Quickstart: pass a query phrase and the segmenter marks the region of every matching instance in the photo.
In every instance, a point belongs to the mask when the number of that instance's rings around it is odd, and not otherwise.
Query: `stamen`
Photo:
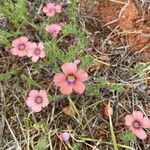
[[[70,83],[74,83],[76,79],[77,78],[73,75],[69,75],[67,78],[67,81]]]
[[[37,104],[38,102],[38,104],[42,103],[43,100],[42,97],[38,96],[35,100]]]

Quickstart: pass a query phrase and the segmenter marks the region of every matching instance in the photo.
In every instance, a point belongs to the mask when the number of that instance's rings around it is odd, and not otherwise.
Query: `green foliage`
[[[136,141],[136,138],[134,134],[130,131],[124,131],[126,132],[122,132],[119,137],[120,137],[121,141],[122,139],[123,144],[128,145],[129,145],[130,142],[132,142]]]
[[[0,30],[0,45],[4,45],[10,47],[11,43],[10,45],[10,40],[9,39],[13,37],[15,37],[21,34],[19,33],[21,32],[8,32],[1,29]]]
[[[15,2],[12,0],[3,0],[0,5],[0,14],[1,14],[9,20],[15,28],[17,28],[21,25],[19,24],[25,23],[29,22],[28,21],[26,6],[26,0],[18,0]]]
[[[59,39],[52,39],[51,41],[45,40],[47,41],[45,44],[46,49],[47,53],[47,60],[44,64],[49,65],[50,64],[54,66],[54,71],[56,71],[56,72],[60,70],[60,65],[67,62],[71,62],[77,58],[82,55],[81,59],[80,57],[82,64],[81,62],[81,67],[83,68],[87,68],[92,61],[92,58],[91,58],[87,55],[84,54],[84,50],[85,50],[87,45],[87,41],[85,33],[80,28],[78,24],[78,18],[77,5],[76,0],[72,0],[71,3],[68,8],[70,21],[69,24],[65,24],[63,27],[62,34],[63,36]],[[69,46],[68,49],[66,53],[58,46],[60,41],[67,36],[71,36],[72,34],[77,40],[77,44],[75,45]],[[45,38],[47,39],[47,37],[45,34]]]
[[[26,128],[31,128],[33,123],[32,119],[28,117],[24,117],[23,120],[23,126]]]
[[[49,93],[48,98],[50,101],[54,101],[58,100],[58,99],[63,97],[63,95],[50,95]]]
[[[76,25],[78,23],[77,18],[78,15],[77,10],[77,4],[76,0],[72,0],[70,5],[69,6],[69,16],[71,21],[73,25]]]
[[[31,78],[24,75],[22,75],[21,78],[27,82],[27,85],[40,88],[42,87],[36,82],[38,81],[36,81]]]
[[[72,149],[75,150],[79,150],[81,148],[81,144],[79,143],[75,143],[72,145]]]
[[[113,91],[116,91],[121,92],[125,90],[124,87],[125,86],[121,83],[111,83],[104,77],[103,77],[99,80],[101,81],[96,84],[90,84],[88,87],[88,89],[90,92],[91,93],[94,95],[99,95],[100,93],[100,89],[103,88],[107,88]]]
[[[0,73],[0,81],[8,80],[11,76],[18,74],[16,73],[21,69],[16,69],[18,70],[14,70],[9,72],[4,73]]]
[[[49,143],[47,139],[46,138],[42,138],[35,147],[35,150],[45,150],[48,143]]]
[[[43,131],[47,128],[48,124],[45,122],[39,122],[35,124],[34,125],[34,129],[35,127],[38,131],[39,129]]]
[[[86,36],[82,30],[77,26],[71,23],[68,25],[64,26],[62,33],[63,33],[64,37],[69,35],[73,35],[75,36],[77,40],[77,44],[75,45],[69,46],[67,53],[63,53],[65,52],[58,47],[58,46],[60,39],[59,40],[53,39],[51,41],[47,41],[45,44],[46,49],[47,53],[47,61],[46,63],[47,65],[50,64],[54,65],[54,70],[57,71],[58,71],[60,67],[58,65],[56,61],[57,60],[58,60],[62,63],[61,64],[68,62],[71,62],[76,59],[79,54],[83,54],[87,44]],[[91,59],[88,55],[86,55],[81,58],[82,65],[85,69],[92,61],[92,57]]]
[[[150,63],[149,62],[147,63],[139,63],[136,65],[135,66],[133,70],[132,71],[132,72],[137,74],[141,79],[142,77],[142,79],[147,77],[148,73],[149,70],[150,72]]]

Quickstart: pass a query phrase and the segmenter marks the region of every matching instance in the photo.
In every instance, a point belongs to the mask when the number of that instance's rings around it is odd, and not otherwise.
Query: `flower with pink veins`
[[[148,117],[144,117],[142,112],[138,111],[133,111],[132,115],[126,115],[125,120],[125,125],[129,127],[130,130],[134,133],[135,133],[136,136],[143,140],[146,139],[147,135],[143,129],[144,128],[150,128],[150,119]]]
[[[43,42],[39,42],[38,44],[36,43],[31,43],[30,48],[27,52],[27,56],[30,57],[32,57],[32,61],[35,62],[37,62],[39,58],[45,58],[46,54],[45,53],[44,46]]]
[[[63,132],[62,134],[61,132],[59,136],[58,136],[60,140],[66,143],[66,144],[69,143],[70,134],[67,132]]]
[[[13,48],[10,50],[13,55],[22,57],[27,55],[27,51],[29,48],[29,44],[30,46],[31,42],[29,42],[27,37],[23,36],[19,38],[18,38],[13,41],[12,40],[12,44]]]
[[[55,15],[57,13],[61,13],[61,6],[59,5],[57,5],[53,3],[48,3],[44,8],[43,6],[43,11],[47,16],[51,17]]]
[[[45,29],[46,31],[50,33],[50,35],[54,38],[56,38],[60,31],[61,31],[62,27],[60,24],[50,24],[52,25],[48,25]]]
[[[26,103],[29,108],[32,108],[30,109],[34,112],[40,112],[42,109],[43,108],[47,106],[48,106],[49,102],[47,94],[48,93],[44,90],[36,91],[38,90],[32,90],[31,92],[30,90],[29,97],[27,99]]]
[[[85,88],[85,86],[83,82],[87,80],[88,79],[88,75],[86,71],[79,69],[81,70],[77,70],[77,65],[73,63],[66,63],[62,65],[62,67],[63,73],[59,73],[54,76],[54,82],[56,86],[60,87],[60,90],[62,94],[71,94],[73,91],[73,89],[76,93],[81,94],[84,92]]]

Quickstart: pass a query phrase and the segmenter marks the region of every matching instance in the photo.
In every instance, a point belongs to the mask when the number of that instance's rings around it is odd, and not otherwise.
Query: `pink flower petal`
[[[10,50],[13,55],[18,55],[18,52],[17,48],[13,48]]]
[[[150,119],[148,117],[144,117],[142,121],[142,127],[145,128],[150,128]]]
[[[147,138],[147,134],[145,132],[142,128],[138,129],[135,129],[134,132],[136,136],[142,140],[146,139]]]
[[[76,65],[73,63],[66,63],[62,65],[62,69],[65,74],[67,75],[72,74],[76,74],[77,70],[77,65]]]
[[[31,92],[30,90],[29,96],[32,97],[36,97],[34,96],[39,94],[40,93],[36,90],[32,90]]]
[[[40,104],[39,105],[35,105],[31,107],[32,111],[35,112],[39,112],[43,109],[42,108]]]
[[[18,56],[22,57],[27,55],[27,51],[25,50],[21,51],[18,51]]]
[[[46,14],[48,17],[51,17],[55,15],[55,13],[54,12],[50,12]]]
[[[73,88],[77,93],[82,94],[83,93],[85,89],[85,85],[81,82],[80,81],[76,81],[76,82],[73,86]]]
[[[139,111],[134,111],[133,114],[133,118],[139,121],[142,121],[143,117],[143,113]]]
[[[41,50],[40,57],[41,58],[45,58],[46,56],[46,54],[44,50]]]
[[[61,13],[61,6],[60,5],[56,5],[55,8],[57,13]]]
[[[15,47],[18,47],[21,42],[20,39],[14,39],[16,40],[12,41],[12,45]]]
[[[79,70],[77,73],[77,77],[79,81],[80,80],[82,82],[86,81],[87,79],[88,81],[88,76],[87,72],[83,70]]]
[[[48,3],[47,6],[47,8],[52,9],[50,8],[55,8],[55,4],[53,3]]]
[[[24,36],[20,37],[21,42],[25,44],[26,43],[28,42],[28,38]]]
[[[41,90],[40,89],[39,94],[43,99],[43,101],[41,105],[43,108],[47,106],[49,104],[48,95],[47,97],[47,92],[45,90]]]
[[[30,49],[28,49],[27,54],[28,57],[32,57],[33,55],[33,51]]]
[[[66,82],[68,81],[64,82],[60,87],[60,90],[62,94],[68,94],[68,95],[72,93],[72,87]]]
[[[35,105],[36,105],[35,100],[33,97],[28,97],[26,103],[29,108]]]
[[[65,81],[66,83],[66,75],[62,74],[63,73],[59,73],[55,75],[54,78],[54,82],[56,86],[61,86]]]
[[[49,10],[47,6],[46,6],[44,7],[43,8],[43,12],[45,13],[49,12]]]
[[[134,118],[130,115],[126,115],[125,120],[125,125],[127,126],[131,126],[134,120]]]
[[[32,59],[33,62],[37,62],[39,60],[39,56],[33,56]]]
[[[39,42],[38,44],[38,48],[42,50],[44,49],[44,43],[43,42]]]

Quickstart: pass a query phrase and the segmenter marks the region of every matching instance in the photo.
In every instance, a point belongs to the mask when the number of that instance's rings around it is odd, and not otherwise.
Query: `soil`
[[[124,38],[127,39],[127,43],[131,48],[132,51],[140,54],[140,56],[141,60],[145,62],[150,61],[150,11],[149,9],[145,10],[138,2],[138,0],[129,0],[116,0],[118,1],[112,0],[99,0],[97,5],[95,9],[98,11],[93,13],[93,14],[96,18],[100,18],[103,25],[103,27],[114,29],[118,26],[120,34],[126,37]]]

